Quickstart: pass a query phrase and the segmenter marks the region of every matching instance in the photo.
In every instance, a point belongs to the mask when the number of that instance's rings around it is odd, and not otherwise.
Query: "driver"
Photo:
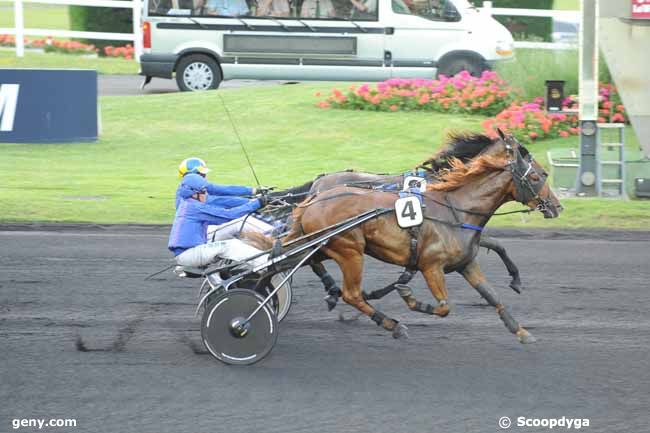
[[[207,192],[209,193],[208,204],[219,207],[226,208],[240,206],[247,203],[249,199],[240,196],[253,196],[260,193],[264,194],[271,189],[262,187],[254,188],[245,186],[227,185],[220,185],[207,182]],[[210,170],[203,159],[195,157],[185,159],[181,162],[178,169],[179,177],[182,178],[189,174],[197,174],[205,178],[207,174]],[[177,209],[181,199],[179,195],[181,187],[180,184],[176,192],[175,206]]]
[[[200,174],[190,173],[184,176],[177,192],[180,200],[169,237],[168,248],[174,255],[177,263],[182,266],[197,267],[205,266],[220,258],[240,261],[262,252],[238,239],[231,239],[207,243],[207,228],[209,224],[222,224],[252,212],[267,204],[267,197],[263,194],[259,199],[247,200],[245,204],[227,209],[214,206],[208,202],[208,189],[210,184]],[[266,258],[261,257],[251,263],[254,265],[264,262]]]

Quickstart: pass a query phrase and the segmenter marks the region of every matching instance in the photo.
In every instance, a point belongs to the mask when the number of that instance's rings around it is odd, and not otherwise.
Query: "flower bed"
[[[550,138],[562,138],[579,134],[578,115],[570,115],[549,113],[543,110],[543,98],[539,97],[531,103],[525,102],[513,103],[506,109],[494,117],[484,121],[482,125],[486,133],[491,136],[495,136],[497,127],[512,134],[522,142],[530,142]],[[599,112],[598,123],[628,123],[628,118],[617,91],[613,84],[599,83]],[[576,98],[570,97],[565,99],[563,106],[564,110],[570,109],[574,110],[579,109],[579,104]]]
[[[38,48],[42,49],[46,52],[50,52],[70,54],[96,54],[97,50],[94,45],[81,43],[76,41],[66,41],[56,40],[51,37],[43,39],[24,39],[24,46],[27,48]],[[15,37],[12,35],[0,35],[0,46],[11,47],[15,47]]]
[[[599,83],[599,92],[598,123],[629,123],[629,120],[619,94],[618,93],[616,88],[613,84],[603,83]],[[568,97],[563,102],[563,109],[579,109],[579,103],[575,97]]]
[[[511,90],[498,76],[495,72],[485,71],[480,78],[472,77],[466,70],[453,77],[440,76],[439,80],[413,79],[391,79],[377,84],[375,88],[365,84],[359,87],[351,86],[345,94],[337,89],[333,89],[331,94],[324,101],[320,101],[317,105],[322,108],[337,108],[379,111],[432,111],[454,113],[492,115],[496,114],[508,106]]]
[[[525,143],[548,138],[567,137],[571,135],[577,135],[579,132],[577,116],[555,113],[548,113],[542,109],[543,98],[537,98],[532,102],[515,102],[494,117],[486,119],[482,124],[487,135],[495,137],[497,128],[512,134],[520,141]]]
[[[135,50],[132,45],[128,44],[125,46],[118,47],[108,46],[104,47],[104,55],[107,57],[112,57],[123,58],[129,60],[133,59]]]
[[[86,44],[75,41],[65,41],[57,40],[49,37],[44,39],[32,39],[24,38],[25,48],[38,48],[42,49],[46,52],[51,52],[69,54],[84,54],[84,55],[101,53],[93,44]],[[134,58],[134,49],[132,45],[128,44],[127,45],[118,47],[108,46],[104,48],[103,53],[106,57],[116,57],[130,60]],[[15,37],[12,35],[0,35],[0,46],[7,47],[15,47]]]
[[[544,99],[539,97],[530,101],[518,101],[515,92],[493,71],[484,71],[480,78],[472,77],[466,70],[453,77],[442,76],[437,80],[413,79],[392,79],[379,83],[374,88],[367,84],[359,86],[351,86],[345,93],[335,88],[327,98],[317,103],[320,108],[335,108],[380,111],[432,111],[448,113],[477,114],[491,116],[482,123],[485,133],[495,137],[497,127],[512,134],[519,140],[526,143],[544,139],[568,137],[579,133],[578,116],[574,114],[549,113],[543,109]],[[614,85],[602,83],[599,86],[599,122],[623,123],[629,121]],[[578,109],[578,101],[572,98],[567,98],[564,102],[564,109]],[[316,97],[323,96],[317,92]]]

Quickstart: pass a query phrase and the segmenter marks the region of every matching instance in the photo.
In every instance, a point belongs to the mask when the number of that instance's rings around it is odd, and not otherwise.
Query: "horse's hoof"
[[[441,304],[435,307],[432,313],[441,317],[445,317],[449,314],[450,310],[449,304],[444,303],[446,304]]]
[[[408,328],[404,325],[400,323],[398,323],[393,330],[392,334],[393,338],[397,339],[402,338],[408,339],[409,338],[408,331],[407,333]]]
[[[346,322],[355,321],[359,319],[360,316],[361,318],[362,313],[354,313],[350,316],[352,317],[346,317],[344,314],[344,312],[340,312],[338,316],[338,320],[342,322]]]
[[[537,341],[535,337],[526,330],[522,328],[520,328],[517,332],[516,334],[518,339],[520,343],[525,344],[531,344],[536,342]]]
[[[327,305],[328,311],[332,311],[337,305],[337,301],[338,301],[337,297],[336,297],[332,295],[329,295],[324,298],[324,299]]]

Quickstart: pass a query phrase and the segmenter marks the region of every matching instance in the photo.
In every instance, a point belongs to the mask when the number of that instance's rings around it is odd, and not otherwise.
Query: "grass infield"
[[[173,217],[173,196],[178,180],[176,173],[178,163],[189,155],[205,158],[212,170],[209,177],[213,182],[251,185],[255,183],[217,92],[101,98],[102,130],[101,139],[95,143],[59,144],[0,144],[0,169],[4,176],[0,189],[3,205],[0,211],[0,222],[170,223]],[[315,107],[315,91],[326,92],[335,86],[345,88],[340,82],[220,90],[252,160],[262,184],[286,187],[303,183],[320,173],[352,168],[377,172],[399,172],[410,168],[437,150],[447,132],[454,130],[479,130],[482,117],[426,113],[381,113],[322,109]],[[650,201],[565,200],[566,210],[558,220],[546,221],[540,215],[497,217],[489,225],[505,227],[553,227],[650,228]],[[578,145],[574,137],[531,145],[530,149],[544,162],[543,156],[548,148]],[[635,140],[628,140],[629,146],[636,146]]]

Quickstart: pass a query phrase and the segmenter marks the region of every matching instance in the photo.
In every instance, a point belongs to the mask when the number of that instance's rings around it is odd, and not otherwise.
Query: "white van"
[[[186,91],[197,91],[217,88],[222,80],[243,79],[379,81],[394,77],[413,77],[432,78],[437,73],[452,75],[465,69],[476,75],[492,66],[494,62],[513,57],[513,38],[507,29],[490,16],[479,11],[466,0],[148,0],[143,23],[144,53],[141,57],[141,71],[146,83],[153,77],[173,78],[174,72],[179,89]]]

